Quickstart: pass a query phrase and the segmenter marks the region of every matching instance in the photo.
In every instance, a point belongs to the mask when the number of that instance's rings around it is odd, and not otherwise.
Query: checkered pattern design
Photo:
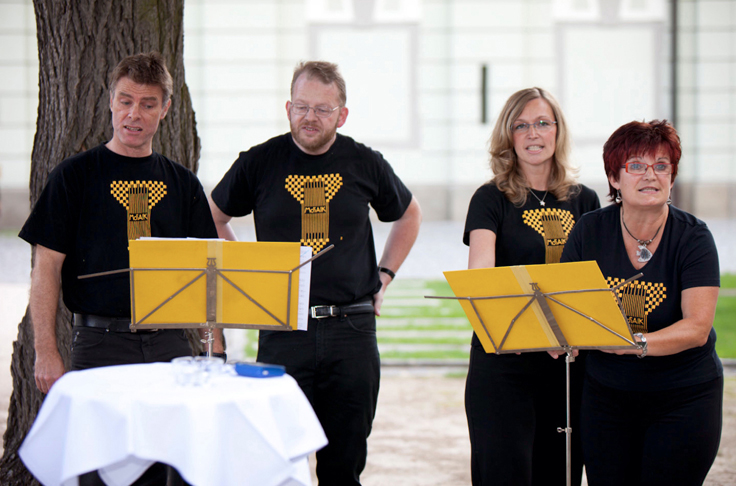
[[[666,288],[663,283],[657,283],[641,281],[633,281],[628,284],[617,291],[617,295],[621,299],[624,293],[632,293],[643,294],[646,296],[645,301],[644,315],[646,316],[659,306],[666,298]],[[606,281],[610,289],[626,280],[620,278],[606,277]]]
[[[111,184],[111,193],[115,199],[119,202],[128,210],[129,208],[129,191],[131,187],[136,187],[145,186],[148,190],[148,207],[150,211],[167,193],[167,187],[162,181],[113,181]]]
[[[287,191],[301,203],[304,203],[304,183],[322,181],[325,187],[325,203],[329,203],[330,201],[342,186],[342,177],[338,174],[324,174],[326,175],[306,176],[300,176],[292,175],[287,177],[285,181]]]
[[[522,213],[523,222],[527,225],[531,227],[543,237],[545,237],[543,222],[544,217],[553,218],[558,219],[566,236],[570,233],[575,223],[573,215],[567,210],[556,208],[539,208],[541,209],[527,210]]]
[[[285,180],[285,188],[300,204],[302,208],[302,226],[301,230],[302,236],[299,242],[304,246],[310,246],[315,254],[322,250],[329,242],[329,204],[331,200],[342,186],[342,178],[340,174],[325,174],[310,176],[289,175]],[[323,209],[318,213],[312,213],[308,210],[316,208]]]
[[[315,255],[325,247],[329,242],[329,238],[317,238],[307,239],[301,238],[300,241],[301,246],[310,247],[312,248],[312,254]]]

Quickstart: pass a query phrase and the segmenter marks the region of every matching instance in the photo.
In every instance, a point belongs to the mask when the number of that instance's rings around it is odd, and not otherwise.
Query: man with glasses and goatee
[[[334,63],[306,62],[296,66],[291,85],[291,99],[285,105],[292,132],[278,136],[241,154],[213,191],[210,205],[220,238],[236,240],[229,223],[232,218],[254,213],[257,238],[263,241],[298,241],[316,253],[332,244],[334,248],[313,263],[308,331],[260,331],[258,361],[283,365],[298,382],[314,408],[330,443],[317,454],[317,474],[320,485],[357,485],[366,461],[367,443],[376,407],[380,375],[375,316],[379,315],[385,292],[415,241],[421,220],[419,204],[380,153],[336,132],[347,120],[345,82]],[[368,207],[373,207],[381,221],[394,222],[381,258],[377,264]]]

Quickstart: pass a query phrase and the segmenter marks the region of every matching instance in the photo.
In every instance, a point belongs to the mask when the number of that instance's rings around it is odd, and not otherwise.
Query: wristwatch
[[[379,266],[378,267],[379,272],[383,272],[387,274],[391,277],[392,280],[396,278],[396,274],[390,269],[385,267]]]
[[[642,352],[637,357],[641,359],[642,358],[643,358],[647,355],[648,349],[647,341],[646,336],[642,333],[636,333],[635,332],[634,337],[640,338],[639,339],[638,345]]]

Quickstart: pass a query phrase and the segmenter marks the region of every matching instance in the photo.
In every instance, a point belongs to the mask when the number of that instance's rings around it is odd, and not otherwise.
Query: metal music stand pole
[[[574,362],[575,358],[572,353],[572,348],[567,347],[565,360],[566,364],[566,428],[558,427],[557,429],[558,433],[564,432],[566,435],[566,482],[567,486],[571,486],[571,474],[572,464],[571,460],[572,438],[571,415],[571,386],[570,363]]]
[[[200,341],[206,345],[206,356],[211,357],[213,352],[214,332],[215,324],[217,320],[216,306],[217,302],[217,258],[207,258],[206,277],[206,320],[207,328],[205,332],[205,338]]]

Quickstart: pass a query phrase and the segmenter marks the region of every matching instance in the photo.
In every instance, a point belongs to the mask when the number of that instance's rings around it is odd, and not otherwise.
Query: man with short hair
[[[229,223],[232,217],[254,213],[257,236],[261,241],[299,241],[315,253],[332,244],[336,247],[313,262],[312,269],[308,331],[260,331],[258,361],[283,365],[296,380],[312,404],[330,443],[317,453],[317,474],[320,485],[357,485],[366,461],[367,442],[375,412],[380,378],[380,364],[376,339],[376,322],[386,289],[411,249],[418,233],[421,217],[419,204],[380,153],[336,132],[347,119],[345,83],[335,64],[323,62],[309,62],[298,65],[292,78],[291,99],[285,105],[292,132],[274,138],[241,154],[211,194],[211,208],[220,237],[234,240],[235,236]],[[394,222],[381,259],[377,265],[368,205],[374,208],[380,220]]]
[[[191,171],[152,150],[152,139],[170,106],[173,82],[162,57],[157,52],[126,57],[114,70],[111,77],[109,100],[114,134],[108,142],[62,161],[50,174],[46,185],[19,235],[36,247],[30,299],[36,357],[34,371],[37,387],[45,394],[66,371],[57,346],[55,323],[60,287],[66,305],[73,314],[71,369],[78,370],[103,366],[164,361],[193,354],[185,331],[173,329],[130,332],[131,315],[129,274],[125,272],[79,280],[82,275],[129,268],[128,241],[144,236],[216,238],[216,231],[202,186]],[[155,464],[135,485],[166,485],[167,469]],[[104,484],[94,472],[80,477],[80,485]],[[219,333],[213,347],[215,352],[224,352]]]

